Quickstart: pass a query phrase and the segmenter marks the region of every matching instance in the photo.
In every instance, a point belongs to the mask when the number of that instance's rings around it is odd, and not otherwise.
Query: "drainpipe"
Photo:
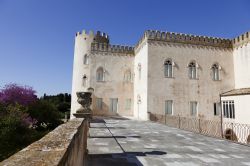
[[[223,139],[223,121],[222,108],[223,108],[221,98],[221,93],[220,95],[220,105],[221,119],[221,136]]]

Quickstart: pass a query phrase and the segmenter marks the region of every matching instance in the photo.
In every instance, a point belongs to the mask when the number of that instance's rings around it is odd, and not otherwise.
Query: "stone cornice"
[[[162,46],[177,47],[193,48],[202,49],[217,50],[232,51],[233,49],[234,48],[230,48],[216,47],[203,45],[187,44],[179,43],[169,42],[159,41],[151,40],[147,40],[147,42],[149,45],[158,46]],[[143,46],[143,44],[140,45]]]

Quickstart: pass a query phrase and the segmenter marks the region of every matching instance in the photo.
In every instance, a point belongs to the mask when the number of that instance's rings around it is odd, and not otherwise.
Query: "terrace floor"
[[[182,165],[186,166],[205,165],[223,165],[227,166],[246,165],[250,166],[250,147],[230,142],[225,140],[217,139],[174,128],[169,127],[165,125],[152,122],[139,121],[122,118],[99,118],[101,117],[93,119],[91,123],[90,136],[88,139],[88,147],[89,153],[87,163],[90,166],[129,166],[163,166],[167,165],[172,166]]]

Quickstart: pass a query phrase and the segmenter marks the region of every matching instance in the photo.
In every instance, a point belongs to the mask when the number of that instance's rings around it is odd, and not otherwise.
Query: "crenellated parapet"
[[[250,43],[250,32],[247,32],[243,34],[233,39],[232,38],[233,47],[236,48],[244,45],[248,43]]]
[[[91,30],[88,32],[85,30],[81,30],[83,31],[76,32],[75,36],[78,37],[78,36],[82,36],[87,35],[92,36],[96,35],[93,33],[95,32]]]
[[[92,36],[94,37],[93,41],[94,39],[94,42],[103,43],[107,43],[108,45],[109,41],[109,36],[105,33],[98,31],[95,33],[95,32],[91,30],[88,32],[87,32],[84,30],[80,31],[82,32],[77,32],[76,35],[76,37],[81,36]]]
[[[106,43],[109,44],[109,36],[105,33],[101,33],[100,31],[96,31],[98,32],[96,33],[94,38],[94,42],[102,43]]]
[[[84,37],[91,36],[93,37],[93,42],[91,45],[91,50],[94,51],[108,52],[117,53],[135,54],[136,51],[140,50],[140,49],[145,43],[145,41],[158,41],[172,43],[188,44],[192,45],[205,46],[209,46],[211,47],[228,49],[236,48],[250,42],[250,32],[247,32],[231,40],[229,39],[220,38],[203,36],[187,34],[170,32],[166,32],[155,30],[149,30],[145,31],[142,37],[135,46],[135,47],[124,46],[120,45],[110,45],[110,40],[108,35],[99,31],[96,32],[92,31],[87,32],[84,30],[76,33],[76,37],[80,36]]]
[[[144,35],[148,40],[161,41],[175,43],[179,43],[196,45],[207,46],[217,47],[224,48],[232,48],[232,43],[230,39],[226,39],[210,37],[193,35],[178,33],[168,32],[164,32],[152,30],[149,30],[144,33]]]
[[[122,53],[127,54],[134,55],[134,47],[129,46],[117,45],[112,45],[105,43],[101,43],[93,42],[91,45],[91,51],[103,52],[118,53]]]

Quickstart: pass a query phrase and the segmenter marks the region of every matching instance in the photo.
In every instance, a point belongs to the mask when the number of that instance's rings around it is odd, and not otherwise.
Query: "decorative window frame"
[[[174,107],[173,109],[174,101],[172,100],[165,100],[165,109],[164,107],[165,111],[165,114],[168,115],[174,115],[174,109],[173,111]],[[171,112],[170,114],[167,110],[169,109],[167,108],[169,101],[171,104]]]
[[[123,81],[126,83],[132,83],[133,81],[133,77],[132,73],[130,69],[126,70],[125,69]]]
[[[165,60],[163,65],[164,69],[163,72],[164,70],[164,77],[167,78],[174,78],[174,72],[175,62],[170,58],[169,58]],[[168,71],[168,74],[166,74],[166,68],[167,64],[165,64],[169,61],[171,64],[171,75]]]
[[[97,68],[96,73],[96,81],[99,82],[105,82],[105,69],[104,68],[100,66],[100,67]],[[99,79],[98,76],[98,71],[101,70],[102,70],[102,79]]]
[[[213,63],[210,69],[211,71],[211,76],[213,81],[220,81],[221,79],[221,73],[222,67],[218,64],[220,63],[214,62],[216,63]],[[218,70],[218,79],[215,79],[214,66],[217,66]]]
[[[198,70],[200,67],[198,63],[194,60],[190,61],[187,65],[188,71],[188,76],[190,80],[198,80],[199,79],[198,74]],[[190,74],[190,65],[193,63],[195,66],[195,77],[192,77]]]

